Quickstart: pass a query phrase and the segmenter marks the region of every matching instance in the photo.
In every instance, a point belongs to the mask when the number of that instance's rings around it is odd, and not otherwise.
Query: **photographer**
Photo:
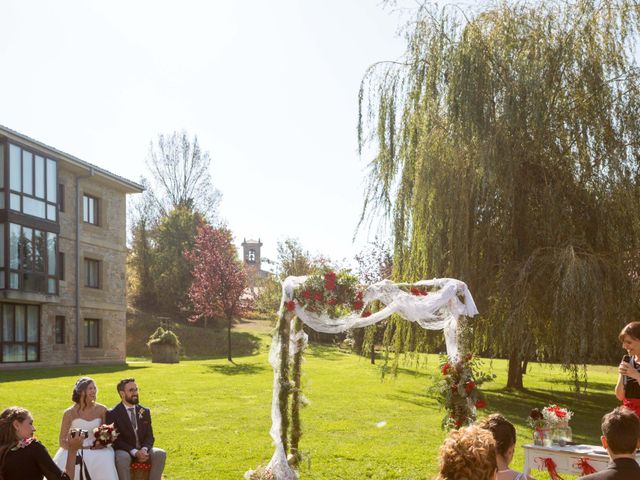
[[[69,434],[67,439],[69,451],[72,452],[66,463],[64,473],[57,467],[49,455],[45,447],[32,436],[36,430],[33,424],[33,419],[28,410],[20,407],[9,407],[0,414],[0,480],[41,480],[44,476],[48,480],[73,480],[75,475],[75,454],[82,444],[82,440],[78,434],[73,437]]]

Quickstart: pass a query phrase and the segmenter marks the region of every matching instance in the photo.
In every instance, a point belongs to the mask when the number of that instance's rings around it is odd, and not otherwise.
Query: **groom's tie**
[[[126,409],[129,411],[130,420],[135,434],[136,442],[136,448],[140,448],[140,446],[138,436],[138,429],[135,410],[135,407],[130,407]]]

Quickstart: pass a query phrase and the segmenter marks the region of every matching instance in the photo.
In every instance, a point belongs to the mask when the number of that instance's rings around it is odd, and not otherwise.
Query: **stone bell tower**
[[[260,240],[248,240],[245,238],[242,244],[243,250],[243,260],[246,266],[250,269],[255,271],[255,273],[259,275],[261,271],[261,246],[263,245]]]

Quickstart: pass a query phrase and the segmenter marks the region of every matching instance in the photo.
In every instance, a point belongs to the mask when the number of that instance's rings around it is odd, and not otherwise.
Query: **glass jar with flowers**
[[[544,408],[542,413],[545,420],[552,429],[552,439],[553,443],[562,446],[568,445],[566,443],[572,442],[572,430],[568,423],[573,416],[573,412],[565,408],[555,405],[551,405]]]
[[[529,424],[533,429],[533,441],[535,445],[542,446],[552,446],[552,430],[547,423],[541,410],[537,408],[533,408],[530,412],[528,419]]]

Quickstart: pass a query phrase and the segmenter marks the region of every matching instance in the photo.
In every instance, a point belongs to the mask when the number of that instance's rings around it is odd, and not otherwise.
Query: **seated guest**
[[[510,469],[509,466],[514,456],[516,440],[516,430],[512,423],[500,414],[493,414],[480,421],[479,426],[491,432],[496,442],[497,458],[497,467],[498,469],[497,480],[534,480],[524,474]]]
[[[73,480],[75,475],[76,452],[82,445],[82,438],[78,435],[73,436],[69,435],[66,440],[70,454],[67,459],[65,466],[65,472],[61,471],[55,464],[44,446],[33,437],[35,430],[33,419],[28,410],[20,407],[9,407],[0,414],[0,480],[42,480],[44,476],[48,480]]]
[[[448,435],[440,449],[440,472],[436,480],[495,480],[497,472],[496,453],[496,444],[491,432],[476,426],[470,426],[451,431]]]
[[[618,407],[603,417],[601,426],[602,432],[601,443],[608,452],[611,461],[605,470],[582,477],[583,480],[627,480],[640,479],[640,467],[635,459],[635,453],[640,443],[640,419],[633,411],[625,407]]]

